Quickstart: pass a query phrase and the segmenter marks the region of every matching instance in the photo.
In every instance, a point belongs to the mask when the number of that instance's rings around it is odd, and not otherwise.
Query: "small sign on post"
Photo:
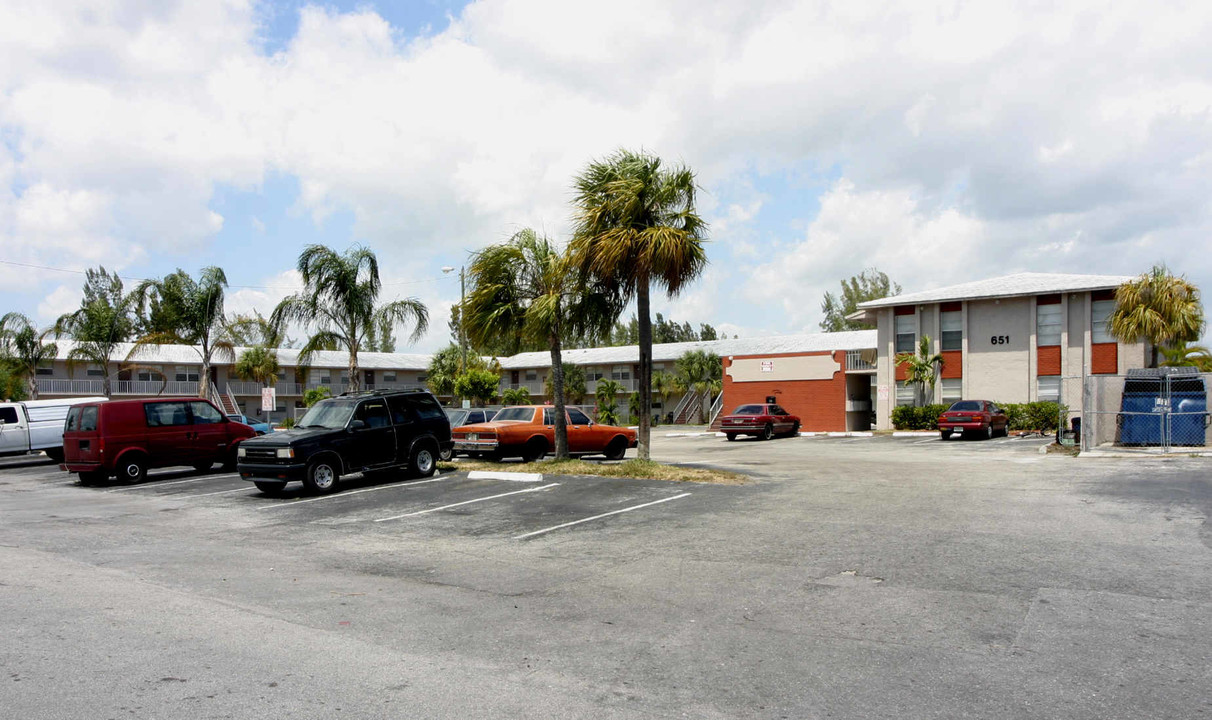
[[[877,391],[877,396],[879,400],[888,400],[889,396],[889,385],[879,385]]]
[[[261,393],[261,410],[264,412],[273,412],[276,408],[276,389],[272,387],[263,387]]]

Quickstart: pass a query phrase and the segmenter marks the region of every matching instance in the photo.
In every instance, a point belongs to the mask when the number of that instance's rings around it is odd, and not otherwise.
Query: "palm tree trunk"
[[[30,400],[38,400],[38,392],[36,374],[36,370],[30,373],[27,379],[27,382]]]
[[[637,308],[639,351],[639,390],[641,415],[639,419],[637,437],[637,457],[642,460],[650,460],[651,416],[652,334],[650,314],[650,293],[649,280],[646,276],[639,279],[637,283]]]
[[[349,379],[348,390],[352,392],[356,392],[360,390],[360,380],[358,376],[358,349],[356,345],[351,345],[349,352],[349,360],[348,367]]]
[[[568,439],[567,420],[565,407],[564,372],[562,365],[562,351],[560,339],[558,332],[554,332],[549,336],[552,365],[552,381],[554,412],[555,455],[556,459],[566,459],[570,458]]]
[[[209,398],[210,374],[210,354],[204,345],[201,355],[201,370],[199,378],[198,390],[197,391],[200,398]]]
[[[1157,343],[1150,343],[1151,347],[1151,362],[1149,367],[1153,368],[1157,368],[1159,365],[1159,349]]]

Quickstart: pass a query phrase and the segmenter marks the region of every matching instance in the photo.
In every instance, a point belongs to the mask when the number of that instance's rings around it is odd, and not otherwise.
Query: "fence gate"
[[[1207,390],[1212,381],[1212,375],[1198,373],[1195,368],[1158,368],[1133,370],[1124,376],[1089,376],[1085,378],[1081,430],[1081,447],[1083,451],[1111,448],[1133,452],[1160,453],[1204,451],[1208,447],[1209,419]]]

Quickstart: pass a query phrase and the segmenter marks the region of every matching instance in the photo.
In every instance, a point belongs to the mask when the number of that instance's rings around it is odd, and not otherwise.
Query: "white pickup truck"
[[[56,462],[63,462],[63,434],[66,417],[70,407],[79,403],[106,401],[105,397],[84,397],[17,402],[0,402],[0,456],[19,455],[41,451]]]

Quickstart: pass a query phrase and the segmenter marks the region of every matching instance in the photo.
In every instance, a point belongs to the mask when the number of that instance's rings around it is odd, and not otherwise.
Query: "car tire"
[[[726,436],[727,441],[735,441],[737,437],[737,433],[725,433],[725,438]]]
[[[415,444],[410,454],[409,463],[410,474],[416,477],[431,477],[435,472],[439,454],[433,444],[427,441],[423,441]]]
[[[453,448],[448,449],[439,451],[439,459],[443,462],[448,462],[452,460],[454,456]]]
[[[103,483],[108,478],[108,474],[104,471],[86,471],[78,473],[79,485],[86,486]]]
[[[797,422],[795,422],[786,437],[797,437],[800,432],[800,424]]]
[[[985,428],[984,437],[987,440],[991,440],[995,435],[994,430],[992,424],[991,424]]]
[[[146,458],[138,454],[132,454],[123,458],[122,462],[118,464],[117,471],[117,477],[124,482],[130,484],[136,484],[144,482],[146,480],[148,465]]]
[[[774,435],[773,424],[767,423],[763,429],[761,434],[759,437],[760,440],[767,441],[773,439]]]
[[[254,481],[255,487],[265,495],[273,496],[277,496],[281,494],[285,488],[287,483],[283,482],[263,481]]]
[[[332,492],[338,483],[340,475],[335,462],[327,458],[323,458],[309,464],[303,480],[304,485],[310,492],[323,494]]]
[[[52,448],[44,450],[44,452],[49,459],[56,463],[62,463],[65,458],[64,451],[62,447]]]
[[[194,470],[200,473],[205,473],[209,471],[213,466],[213,462],[198,462],[193,465]]]
[[[951,439],[953,431],[949,430],[940,430],[941,441],[947,441]]]
[[[546,440],[541,438],[534,438],[526,443],[523,449],[522,458],[523,462],[529,463],[537,461],[543,458],[547,454],[548,449]]]
[[[627,443],[624,439],[616,437],[607,445],[604,454],[608,460],[622,460],[626,453],[627,447]]]

